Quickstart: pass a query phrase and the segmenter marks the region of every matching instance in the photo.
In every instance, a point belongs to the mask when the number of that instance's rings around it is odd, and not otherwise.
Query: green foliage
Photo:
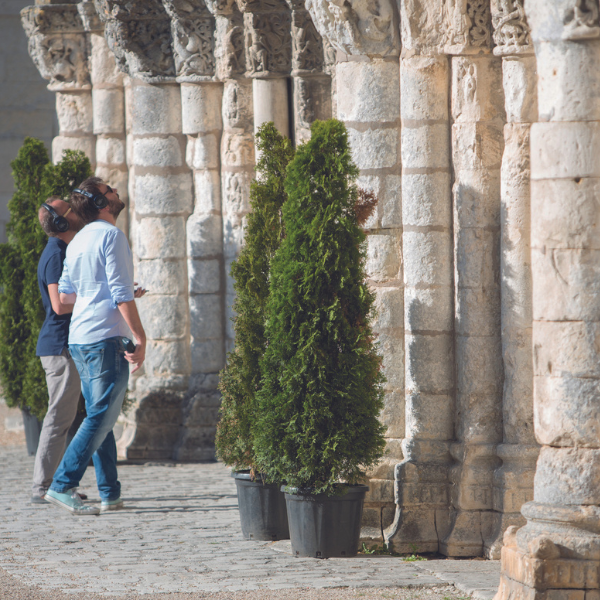
[[[220,458],[237,470],[255,468],[252,431],[257,412],[255,394],[260,385],[259,361],[265,351],[265,309],[269,294],[269,276],[270,262],[283,237],[283,227],[281,219],[281,207],[286,198],[284,183],[286,169],[294,153],[290,140],[281,136],[272,123],[265,123],[256,134],[256,142],[261,155],[256,167],[257,177],[252,183],[250,193],[252,211],[249,215],[245,235],[245,244],[238,259],[232,264],[231,270],[236,293],[234,326],[236,337],[236,347],[228,356],[228,365],[221,371],[220,388],[222,394],[221,417],[217,430],[216,445]]]
[[[8,406],[28,407],[33,414],[42,419],[46,411],[48,398],[44,372],[39,359],[35,354],[37,339],[44,317],[44,313],[37,281],[37,266],[48,237],[40,227],[37,214],[40,206],[48,197],[54,195],[67,198],[73,188],[92,173],[89,161],[82,152],[66,150],[60,163],[52,166],[46,149],[41,141],[27,137],[11,165],[16,191],[8,205],[10,218],[7,228],[8,243],[0,245],[0,361],[0,380]]]
[[[377,417],[383,404],[381,361],[374,345],[371,324],[374,298],[365,281],[365,235],[359,225],[356,206],[362,202],[355,182],[359,172],[351,159],[346,130],[342,122],[331,120],[313,123],[311,140],[297,149],[294,160],[289,165],[285,188],[289,197],[282,209],[286,235],[271,264],[270,296],[267,308],[266,336],[268,343],[261,365],[263,384],[259,392],[259,421],[255,429],[255,445],[259,467],[270,481],[285,481],[291,486],[310,489],[315,493],[335,494],[337,482],[356,483],[367,468],[377,463],[384,450],[383,428]]]

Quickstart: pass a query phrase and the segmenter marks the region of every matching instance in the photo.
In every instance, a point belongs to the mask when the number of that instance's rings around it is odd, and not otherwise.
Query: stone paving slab
[[[21,446],[0,447],[0,568],[27,584],[74,594],[87,593],[116,598],[125,594],[157,594],[181,592],[247,592],[263,590],[351,588],[435,588],[451,584],[464,593],[485,600],[493,598],[499,579],[499,563],[490,561],[440,560],[408,562],[396,557],[370,555],[347,559],[294,558],[282,542],[260,542],[243,540],[241,533],[234,482],[228,469],[220,463],[198,464],[147,463],[143,464],[120,464],[118,468],[127,509],[91,517],[77,517],[50,505],[33,505],[28,503],[33,461]],[[88,469],[81,486],[93,503],[99,504],[93,469]]]

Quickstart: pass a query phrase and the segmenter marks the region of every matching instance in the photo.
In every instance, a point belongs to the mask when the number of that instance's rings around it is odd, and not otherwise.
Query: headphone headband
[[[42,203],[42,207],[52,216],[52,221],[54,229],[59,233],[63,233],[69,230],[70,225],[68,221],[65,217],[60,215],[55,211],[53,207],[46,203]]]
[[[82,195],[90,199],[96,208],[99,209],[105,208],[108,204],[108,200],[105,195],[99,192],[98,194],[93,194],[87,191],[77,188],[73,190],[73,193],[77,193]]]

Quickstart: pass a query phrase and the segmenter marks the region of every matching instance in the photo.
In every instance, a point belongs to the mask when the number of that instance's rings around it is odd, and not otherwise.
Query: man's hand
[[[128,362],[136,366],[130,371],[132,373],[136,372],[142,365],[145,359],[146,341],[141,342],[136,339],[136,347],[134,353],[125,352],[125,357]]]

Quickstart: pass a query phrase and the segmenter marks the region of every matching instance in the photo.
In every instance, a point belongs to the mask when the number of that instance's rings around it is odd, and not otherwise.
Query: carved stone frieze
[[[533,53],[533,48],[530,35],[530,31],[527,21],[523,4],[523,0],[493,0],[492,5],[492,9],[493,39],[496,45],[494,52],[495,55],[507,55],[516,54]]]
[[[292,66],[294,74],[317,73],[323,71],[324,63],[323,45],[322,40],[313,23],[309,12],[302,9],[292,10]]]
[[[305,128],[309,128],[315,119],[315,112],[313,104],[313,99],[311,95],[309,83],[304,79],[300,77],[294,81],[294,104],[296,109],[295,113],[296,123],[298,127]]]
[[[245,47],[247,76],[255,77],[285,76],[291,72],[292,52],[291,27],[291,16],[289,11],[278,11],[276,12],[259,13],[245,12],[244,17]]]
[[[88,60],[88,47],[83,24],[76,5],[59,4],[42,7],[32,6],[25,8],[21,13],[22,23],[28,38],[29,54],[42,76],[50,81],[49,87],[53,90],[90,87]]]
[[[489,0],[447,0],[444,5],[443,21],[444,25],[444,51],[450,54],[466,54],[491,49],[492,38],[491,33],[491,18]]]
[[[376,3],[363,0],[306,0],[306,8],[310,13],[314,24],[322,37],[327,39],[337,49],[347,54],[354,55],[373,55],[382,56],[399,54],[400,46],[397,10],[395,3],[390,0],[380,0]]]
[[[170,81],[175,75],[175,67],[172,50],[171,20],[160,0],[95,0],[96,9],[105,25],[105,36],[109,46],[113,52],[120,70],[134,77],[150,81]]]
[[[214,54],[215,42],[215,19],[202,0],[198,0],[192,3],[185,0],[162,0],[167,12],[171,17],[174,57],[177,76],[186,80],[210,77],[215,75],[215,58]]]
[[[567,40],[576,40],[595,39],[600,37],[600,28],[598,0],[572,0],[572,5],[565,12],[563,20],[564,28],[562,35],[562,39]]]

